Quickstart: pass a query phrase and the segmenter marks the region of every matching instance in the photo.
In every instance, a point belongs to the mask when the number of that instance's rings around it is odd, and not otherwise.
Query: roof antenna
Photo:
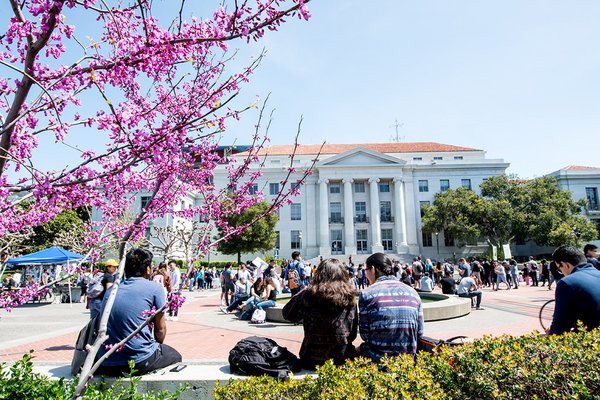
[[[391,140],[398,143],[404,141],[405,137],[406,136],[399,136],[399,128],[403,127],[404,123],[399,123],[397,119],[395,119],[395,123],[389,127],[395,127],[395,137],[392,137]]]

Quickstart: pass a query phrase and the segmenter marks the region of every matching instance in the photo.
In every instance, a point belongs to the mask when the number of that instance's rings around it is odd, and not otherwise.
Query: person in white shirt
[[[423,277],[421,279],[420,286],[420,291],[423,292],[432,292],[433,290],[433,285],[434,287],[433,281],[430,277],[428,272],[425,272]]]
[[[477,284],[473,278],[474,277],[463,277],[460,282],[458,288],[457,292],[459,297],[464,297],[471,298],[476,297],[476,310],[483,310],[482,306],[481,308],[482,292],[478,290]]]
[[[175,292],[175,293],[179,292],[181,285],[181,273],[175,261],[170,261],[168,265],[169,267],[169,272],[171,280],[171,293]]]

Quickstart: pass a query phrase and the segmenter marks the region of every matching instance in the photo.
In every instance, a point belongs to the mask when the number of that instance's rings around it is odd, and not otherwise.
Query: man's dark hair
[[[394,267],[392,262],[389,257],[382,253],[375,253],[367,258],[366,263],[367,268],[372,268],[373,266],[376,270],[376,276],[383,276],[394,275]]]
[[[293,251],[291,255],[292,259],[293,260],[294,260],[298,257],[299,257],[301,253],[298,251],[294,251],[294,253]]]
[[[572,246],[563,246],[565,245],[559,247],[553,252],[552,257],[553,261],[566,262],[574,266],[587,262],[585,255],[576,248]]]
[[[126,254],[125,267],[125,277],[143,277],[147,269],[151,264],[153,256],[152,252],[146,249],[140,248],[133,248]]]
[[[587,253],[590,251],[597,250],[598,247],[596,245],[592,244],[586,244],[583,249],[583,253],[587,256]]]

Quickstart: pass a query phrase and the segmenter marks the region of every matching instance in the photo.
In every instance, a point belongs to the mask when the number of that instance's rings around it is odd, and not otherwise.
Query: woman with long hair
[[[312,369],[330,359],[337,365],[344,363],[346,359],[352,358],[358,355],[352,342],[357,338],[358,318],[356,299],[356,292],[354,286],[350,281],[348,272],[339,260],[331,258],[323,260],[314,272],[309,286],[295,296],[283,307],[283,316],[286,320],[296,323],[302,321],[304,329],[304,337],[300,351],[300,359],[304,368]]]

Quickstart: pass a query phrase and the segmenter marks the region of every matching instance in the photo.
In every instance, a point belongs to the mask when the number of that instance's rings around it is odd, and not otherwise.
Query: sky
[[[511,164],[507,171],[525,179],[541,176],[569,165],[600,166],[598,145],[600,126],[600,1],[514,1],[508,0],[468,1],[332,1],[316,0],[309,4],[312,16],[309,22],[290,21],[260,44],[267,50],[267,56],[244,91],[244,97],[271,95],[269,104],[276,109],[271,144],[292,144],[299,119],[303,116],[300,143],[361,143],[390,141],[396,137],[395,120],[399,123],[398,136],[403,142],[430,141],[484,149],[488,158],[501,159]],[[249,115],[242,124],[232,125],[229,134],[241,142],[255,120]],[[260,46],[249,50],[257,52]]]
[[[259,44],[232,43],[231,47],[240,49],[231,68],[245,66],[265,48],[267,55],[237,99],[238,105],[246,106],[258,97],[264,99],[270,94],[268,109],[275,109],[270,135],[272,144],[292,144],[302,117],[299,142],[304,144],[389,142],[396,138],[396,120],[399,140],[407,142],[428,141],[483,149],[491,159],[502,159],[510,164],[507,173],[529,178],[544,175],[569,165],[599,166],[597,145],[600,127],[600,2],[593,0],[564,1],[560,0],[419,0],[339,1],[313,0],[308,4],[313,16],[308,22],[292,18],[276,32],[269,32]],[[230,124],[220,144],[250,144],[258,114],[244,114],[241,122]],[[186,2],[186,16],[210,17],[220,1],[197,0]],[[65,155],[46,151],[40,146],[39,155],[61,163]],[[171,0],[156,0],[158,18],[172,5]],[[0,8],[0,14],[9,11],[5,2]],[[76,14],[70,21],[78,23]]]

